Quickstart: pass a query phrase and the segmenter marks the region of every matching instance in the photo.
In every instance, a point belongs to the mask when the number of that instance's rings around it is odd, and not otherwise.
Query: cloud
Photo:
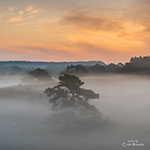
[[[59,55],[70,54],[74,54],[70,51],[62,50],[50,48],[47,48],[39,46],[24,46],[20,47],[17,48],[27,50],[33,51],[40,54],[44,53],[42,54],[46,54],[50,53],[52,55]]]
[[[55,46],[46,46],[38,44],[34,44],[30,46],[26,46],[16,47],[20,50],[25,51],[23,50],[35,51],[38,56],[36,57],[41,57],[41,59],[46,60],[50,59],[54,61],[57,60],[57,61],[62,60],[78,60],[80,57],[80,60],[82,60],[82,56],[85,55],[81,52],[82,51],[78,52],[77,48],[73,48],[61,45]]]
[[[29,15],[34,14],[38,13],[38,9],[36,9],[32,11],[27,14],[31,14]]]
[[[63,48],[49,48],[34,46],[16,46],[16,47],[4,48],[0,48],[0,50],[3,55],[0,56],[0,59],[5,61],[6,60],[22,60],[39,61],[64,61],[69,60],[67,61],[79,60],[79,56],[81,61],[82,60],[82,56],[80,56],[68,50],[68,51],[63,49]]]
[[[124,25],[126,30],[122,31],[119,35],[121,37],[130,40],[137,40],[142,42],[146,44],[147,45],[149,45],[150,35],[150,8],[150,0],[133,0],[128,6],[130,10],[132,9],[133,11],[126,11],[126,15],[125,13],[124,16],[123,16],[126,21],[129,22],[128,26]]]
[[[139,48],[137,49],[143,48],[143,43],[139,40],[142,40],[140,38],[136,38],[136,34],[143,31],[144,29],[141,25],[134,22],[129,21],[125,19],[114,16],[107,16],[97,13],[98,14],[92,12],[91,10],[87,11],[83,11],[80,9],[73,11],[64,16],[55,22],[50,22],[46,24],[44,24],[46,28],[50,31],[51,37],[54,35],[56,40],[56,35],[58,35],[57,40],[57,42],[59,38],[67,40],[62,43],[71,49],[74,47],[77,49],[74,51],[79,51],[83,58],[85,53],[89,56],[93,56],[93,58],[99,56],[99,55],[103,56],[109,54],[113,51],[115,55],[120,52],[125,53],[125,50],[129,55],[131,50],[133,53],[132,48],[134,47]],[[69,42],[67,43],[65,42],[67,41]],[[94,52],[92,55],[92,51]],[[96,55],[94,54],[96,51]],[[91,52],[90,54],[88,53]]]
[[[12,7],[8,7],[8,11],[11,12],[13,12],[15,9]]]
[[[0,49],[4,54],[4,51],[8,51],[8,53],[13,52],[20,54],[18,53],[22,54],[20,53],[25,54],[32,54],[30,55],[35,54],[39,55],[43,53],[37,49],[33,49],[29,47],[14,46],[9,47],[5,47]]]
[[[113,7],[110,9],[106,7],[100,8],[99,7],[99,11],[96,7],[95,9],[90,7],[85,8],[79,7],[75,9],[66,15],[62,17],[62,19],[60,22],[61,25],[69,28],[79,33],[84,32],[89,33],[89,34],[93,33],[101,35],[102,32],[110,35],[114,34],[114,35],[126,40],[135,41],[139,41],[145,43],[145,42],[149,44],[149,42],[147,42],[150,38],[150,9],[150,0],[142,0],[144,1],[139,0],[130,1],[128,5],[123,8],[124,7]]]
[[[19,15],[23,15],[24,13],[24,11],[19,11],[18,13]]]
[[[127,19],[127,14],[123,14],[121,18],[118,18],[114,16],[93,15],[91,12],[79,12],[81,11],[70,13],[63,17],[61,22],[62,24],[63,25],[71,27],[75,27],[77,32],[84,32],[95,33],[101,35],[102,31],[111,35],[112,34],[118,35],[117,36],[126,40],[139,41],[149,44],[148,40],[150,39],[150,15],[149,17],[150,10],[144,11],[144,9],[146,6],[144,2],[144,7],[137,9],[136,9],[133,11],[126,11],[132,15],[128,18]],[[147,4],[150,8],[150,0],[147,0],[148,4]],[[137,10],[140,10],[138,13]],[[138,15],[139,13],[139,17]]]
[[[34,5],[31,5],[26,8],[26,12],[28,12],[32,11],[35,7]]]
[[[23,20],[22,16],[18,16],[16,17],[10,18],[8,22],[11,22],[9,23],[14,22],[19,22]]]
[[[130,6],[131,7],[135,8],[134,9],[134,11],[128,13],[126,17],[125,15],[126,19],[131,20],[143,26],[145,26],[145,28],[149,28],[150,26],[150,14],[149,16],[150,12],[150,8],[149,10],[150,6],[150,0],[134,0]]]
[[[14,25],[16,26],[29,26],[35,24],[34,22],[29,22],[27,23],[20,23]]]
[[[42,14],[44,11],[44,9],[40,9],[33,5],[30,5],[30,6],[23,8],[25,9],[18,8],[14,9],[13,7],[9,7],[9,13],[8,10],[4,13],[3,12],[3,17],[5,14],[5,18],[7,18],[9,23],[14,22],[18,22],[23,21],[29,19],[33,17],[38,13],[38,14]]]
[[[62,19],[62,23],[67,25],[71,25],[76,27],[80,29],[98,31],[112,32],[116,31],[115,32],[123,29],[123,22],[122,24],[121,20],[114,19],[110,18],[106,18],[99,16],[88,15],[87,13],[73,13],[69,14]]]
[[[108,47],[103,45],[99,45],[99,43],[95,44],[93,44],[89,42],[80,42],[76,43],[78,47],[80,47],[82,50],[84,55],[82,55],[82,59],[85,59],[85,61],[88,57],[91,61],[93,58],[93,60],[97,59],[96,60],[102,59],[100,60],[105,61],[108,63],[109,61],[109,63],[114,62],[116,63],[121,62],[126,62],[126,60],[128,60],[130,56],[136,55],[135,54],[135,53],[139,55],[142,53],[139,53],[138,49],[136,49],[136,52],[134,51],[130,48],[125,50],[121,50],[114,48],[115,47],[108,42]],[[122,49],[121,47],[120,49]]]

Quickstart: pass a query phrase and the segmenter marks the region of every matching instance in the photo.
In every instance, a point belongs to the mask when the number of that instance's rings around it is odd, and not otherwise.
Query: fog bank
[[[68,131],[60,132],[53,127],[51,125],[47,120],[50,118],[51,113],[50,109],[51,105],[48,101],[48,99],[43,91],[49,86],[53,87],[58,82],[42,83],[35,85],[20,85],[12,86],[6,82],[9,80],[3,80],[3,88],[0,88],[0,149],[5,150],[59,150],[63,149],[68,150],[98,150],[102,149],[113,150],[131,149],[146,150],[150,150],[149,138],[150,140],[150,122],[149,118],[150,110],[150,99],[149,101],[150,93],[150,78],[146,77],[130,75],[127,76],[123,75],[100,75],[102,76],[84,77],[82,79],[85,83],[83,88],[90,89],[100,94],[100,98],[97,100],[91,100],[90,104],[94,104],[103,114],[103,117],[111,119],[111,127],[101,130],[92,130],[85,132]],[[126,143],[130,140],[135,140],[140,143],[144,143],[144,147],[136,146],[130,146],[123,147],[121,143]]]

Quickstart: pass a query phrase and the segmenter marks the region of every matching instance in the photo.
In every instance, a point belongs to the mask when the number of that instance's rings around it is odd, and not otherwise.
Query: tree
[[[38,82],[48,81],[52,80],[52,77],[50,76],[48,71],[44,69],[37,68],[37,69],[31,71],[27,73],[27,75],[22,78],[22,82],[27,83],[25,82],[29,83],[33,83]]]
[[[13,66],[11,70],[10,76],[11,75],[15,75],[23,73],[22,72],[22,68],[21,68],[18,66]]]
[[[49,77],[48,71],[47,71],[43,69],[37,68],[39,69],[34,70],[29,72],[28,75],[29,75],[36,78],[37,79],[44,78],[45,77]]]
[[[104,66],[103,66],[99,64],[96,64],[92,66],[87,66],[87,70],[88,69],[90,73],[99,74],[100,73],[104,73],[106,71]]]
[[[89,73],[85,66],[81,65],[75,65],[77,66],[72,65],[71,66],[67,66],[67,69],[66,67],[65,71],[67,74],[80,75],[85,75]]]
[[[137,71],[150,71],[150,57],[148,56],[144,56],[142,57],[141,55],[140,57],[136,57],[132,58],[134,57],[131,58],[129,63],[131,64],[139,70]]]
[[[84,83],[77,76],[66,74],[65,74],[59,77],[59,84],[56,86],[52,88],[46,88],[45,92],[49,98],[49,102],[53,105],[52,106],[51,110],[53,111],[52,116],[51,118],[53,123],[59,124],[60,126],[71,127],[84,127],[101,125],[105,122],[106,123],[102,118],[102,114],[99,111],[94,105],[90,105],[89,102],[90,99],[98,99],[100,95],[95,93],[91,90],[89,90],[81,88],[81,87]]]

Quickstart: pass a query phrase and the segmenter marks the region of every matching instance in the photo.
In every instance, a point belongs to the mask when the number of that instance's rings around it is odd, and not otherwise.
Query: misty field
[[[53,81],[45,83],[41,83],[29,85],[21,84],[19,76],[1,76],[0,79],[0,150],[105,150],[120,150],[124,149],[139,150],[149,150],[150,146],[149,142],[150,136],[150,121],[149,117],[150,111],[150,77],[146,76],[124,75],[116,75],[108,74],[106,75],[83,77],[81,78],[85,83],[82,88],[90,89],[100,94],[100,98],[96,100],[91,100],[90,103],[95,105],[103,114],[104,118],[109,119],[111,123],[108,127],[101,129],[93,129],[86,131],[80,132],[67,130],[63,131],[59,131],[51,125],[48,121],[51,115],[50,105],[44,91],[48,87],[52,87],[57,84],[57,81]],[[145,145],[132,146],[126,144],[131,140],[138,141],[138,145],[142,143]],[[122,143],[125,143],[125,147],[123,147]]]

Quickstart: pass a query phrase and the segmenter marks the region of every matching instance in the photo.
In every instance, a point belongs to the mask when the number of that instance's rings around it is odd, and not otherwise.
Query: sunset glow
[[[91,1],[87,0],[82,0],[78,1],[72,0],[66,0],[62,1],[58,0],[29,0],[24,1],[22,0],[0,0],[0,54],[0,61],[16,60],[39,61],[79,61],[100,60],[109,63],[127,62],[132,56],[149,55],[150,48],[150,18],[149,14],[150,10],[150,0],[108,0],[95,0]]]

